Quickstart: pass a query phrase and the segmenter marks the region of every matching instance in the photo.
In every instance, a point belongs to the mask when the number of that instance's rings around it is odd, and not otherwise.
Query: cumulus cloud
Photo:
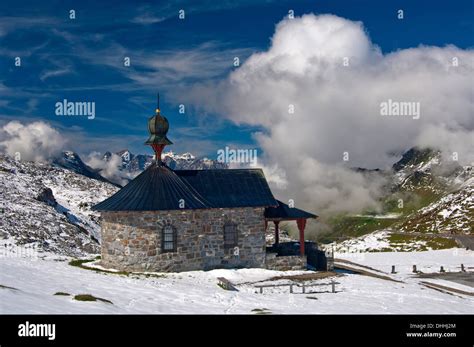
[[[278,182],[284,176],[287,184],[274,187],[280,198],[294,198],[297,205],[319,211],[355,211],[376,204],[382,182],[353,171],[350,167],[387,168],[397,159],[392,156],[415,145],[436,147],[445,152],[458,152],[461,164],[472,161],[472,143],[474,126],[473,77],[474,51],[460,49],[454,46],[438,47],[418,47],[385,54],[370,39],[362,24],[331,15],[309,15],[293,19],[285,19],[278,24],[268,50],[254,54],[224,80],[199,84],[175,97],[182,102],[184,98],[199,111],[219,114],[239,124],[250,124],[264,128],[255,137],[266,155],[260,163],[272,168],[271,176],[278,172]],[[420,119],[409,116],[381,116],[381,103],[389,101],[420,103]]]
[[[269,184],[276,187],[280,189],[285,189],[288,185],[288,181],[286,177],[286,172],[280,168],[275,164],[267,166],[263,165],[259,165],[263,170],[265,173],[266,178]]]
[[[118,155],[114,153],[110,156],[108,160],[104,160],[102,155],[98,152],[92,152],[86,157],[85,163],[92,168],[98,170],[99,174],[113,182],[123,186],[127,184],[128,182],[126,175],[120,171],[122,164],[122,158]]]
[[[430,124],[417,136],[416,141],[417,144],[422,147],[435,148],[442,149],[442,154],[446,162],[457,158],[461,164],[474,163],[474,134],[472,130],[467,129],[457,126],[454,127],[443,123],[439,124]]]
[[[47,161],[53,158],[61,152],[67,140],[55,129],[50,125],[42,121],[34,122],[25,125],[17,121],[11,121],[0,128],[0,147],[3,152],[14,157],[18,155],[21,160],[34,161]]]

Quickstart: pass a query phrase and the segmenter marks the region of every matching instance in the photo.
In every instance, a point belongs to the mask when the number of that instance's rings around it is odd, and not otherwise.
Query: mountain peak
[[[132,153],[127,149],[123,149],[117,152],[115,153],[120,156],[128,152],[128,153]]]
[[[91,178],[110,183],[107,179],[100,175],[97,171],[93,169],[83,162],[79,155],[72,151],[64,151],[60,155],[53,159],[53,163],[55,166],[64,168],[82,175]]]
[[[193,160],[197,158],[192,154],[188,152],[180,154],[176,154],[171,151],[164,153],[164,157],[169,157],[176,160],[182,159],[180,160]]]
[[[399,171],[407,167],[413,166],[417,166],[421,164],[425,164],[434,159],[439,159],[439,151],[428,148],[423,148],[413,147],[404,153],[399,161],[395,163],[392,167],[395,171]]]
[[[175,153],[171,151],[163,153],[163,160],[171,169],[220,169],[227,168],[227,164],[216,162],[218,161],[205,158],[201,159],[188,152],[180,154]],[[114,153],[122,158],[122,166],[120,169],[127,177],[131,175],[134,176],[138,173],[146,169],[154,160],[153,156],[145,154],[133,154],[127,148]],[[110,152],[106,152],[103,157],[104,160],[109,160],[112,155]]]

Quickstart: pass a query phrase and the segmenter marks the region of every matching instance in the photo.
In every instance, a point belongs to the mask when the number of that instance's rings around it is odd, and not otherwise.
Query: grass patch
[[[99,255],[98,257],[91,259],[76,259],[69,261],[69,265],[81,268],[87,270],[105,274],[111,274],[129,276],[133,276],[133,278],[139,279],[144,277],[147,278],[166,278],[166,274],[143,273],[136,273],[124,271],[112,271],[85,266],[84,264],[92,262],[101,259]]]
[[[430,238],[427,242],[427,247],[429,247],[433,249],[444,249],[457,248],[458,246],[455,240],[454,239],[438,237],[433,237],[435,238]]]
[[[92,259],[74,259],[69,262],[69,265],[81,268],[87,270],[94,271],[98,273],[103,273],[110,274],[123,275],[127,276],[131,274],[130,273],[125,271],[120,271],[116,272],[112,271],[84,266],[85,263],[89,263],[97,260],[100,259],[100,256]]]
[[[264,315],[273,313],[268,309],[264,308],[254,308],[256,309],[252,309],[251,312],[254,312],[255,314]]]
[[[70,296],[71,294],[64,292],[57,292],[53,295],[62,296]]]
[[[372,251],[375,253],[376,252],[393,252],[394,250],[390,248],[385,248],[386,247],[376,250]]]
[[[401,215],[397,218],[376,218],[369,215],[376,213],[372,211],[364,211],[367,216],[353,216],[345,214],[341,214],[330,217],[327,223],[332,230],[320,233],[315,241],[322,243],[328,243],[363,236],[378,230],[394,228],[398,229],[409,221],[407,218],[410,214],[436,201],[441,197],[440,193],[435,192],[421,188],[418,188],[413,191],[401,191],[394,193],[387,197],[382,201],[383,209],[383,214],[390,213],[400,213]],[[399,199],[403,199],[403,208],[398,208]]]
[[[165,278],[168,277],[164,274],[159,274],[141,273],[139,274],[135,273],[131,273],[135,276],[137,276],[136,278],[144,277],[147,278]],[[182,278],[177,278],[180,279]]]
[[[384,213],[402,213],[403,215],[407,215],[427,206],[436,201],[442,196],[442,194],[428,189],[421,188],[417,188],[410,191],[398,191],[385,198],[382,202],[383,208]],[[399,209],[399,202],[400,198],[403,202],[403,207]]]
[[[316,240],[321,243],[328,243],[365,235],[375,231],[387,228],[399,221],[399,219],[391,218],[376,218],[368,216],[355,216],[340,215],[329,218],[328,224],[333,228],[330,232],[321,233]]]
[[[79,294],[74,296],[74,300],[81,301],[91,302],[100,301],[111,304],[114,304],[109,300],[105,299],[93,296],[94,295],[88,294]]]
[[[80,267],[85,263],[87,263],[95,261],[97,259],[74,259],[69,262],[69,265],[73,266]]]
[[[438,189],[427,189],[422,185],[416,185],[408,189],[401,189],[391,193],[380,200],[382,207],[382,211],[378,213],[374,211],[368,210],[361,211],[366,216],[353,216],[345,214],[334,215],[329,218],[327,223],[331,230],[319,234],[316,241],[323,243],[327,243],[362,236],[373,232],[379,230],[391,228],[398,229],[408,221],[407,217],[421,208],[425,207],[438,200],[443,194],[443,188],[439,183],[433,182]],[[378,214],[386,214],[389,213],[397,213],[401,215],[397,218],[374,218]],[[403,200],[403,206],[399,206],[399,200]]]
[[[419,235],[408,235],[391,233],[389,237],[389,241],[391,246],[403,249],[421,251],[426,251],[431,249],[436,250],[455,248],[458,247],[456,241],[450,238],[438,237]]]
[[[303,282],[313,280],[318,280],[332,277],[339,276],[337,273],[328,271],[322,271],[320,272],[316,272],[307,274],[293,275],[286,275],[273,277],[265,281],[289,280],[295,281],[298,282]]]

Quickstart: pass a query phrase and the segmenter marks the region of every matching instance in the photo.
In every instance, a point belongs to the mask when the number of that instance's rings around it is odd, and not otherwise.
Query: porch
[[[305,230],[307,219],[311,218],[315,220],[319,216],[288,205],[278,200],[278,207],[270,207],[265,209],[265,233],[268,228],[268,223],[274,222],[274,244],[266,249],[266,260],[267,268],[282,270],[288,270],[305,269],[308,267],[315,269],[325,267],[325,259],[324,252],[319,251],[315,242],[305,242]],[[282,221],[295,221],[299,231],[299,242],[288,242],[280,243],[280,231],[279,226]]]

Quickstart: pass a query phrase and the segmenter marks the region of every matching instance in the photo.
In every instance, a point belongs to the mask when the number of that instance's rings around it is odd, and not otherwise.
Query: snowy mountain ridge
[[[0,236],[5,239],[12,238],[20,244],[34,243],[47,250],[61,254],[76,255],[98,252],[100,236],[99,215],[90,211],[90,207],[110,196],[120,188],[100,175],[97,171],[86,165],[75,152],[64,152],[61,158],[57,158],[51,163],[38,163],[17,161],[8,156],[0,155],[0,208],[3,216],[0,225]],[[385,211],[383,219],[375,216],[373,220],[384,220],[391,219],[391,229],[403,232],[450,234],[472,234],[474,217],[474,182],[472,166],[452,165],[447,170],[435,153],[425,156],[416,151],[412,151],[409,159],[394,168],[393,181],[394,198],[403,197],[409,204],[408,194],[430,198],[421,206],[407,212],[396,209]],[[206,158],[198,159],[189,153],[179,154],[167,151],[162,158],[169,166],[182,169],[193,168],[220,168],[226,165]],[[117,153],[123,157],[123,172],[146,166],[154,158],[144,155],[135,155],[126,150]],[[397,218],[386,218],[393,215]]]
[[[220,169],[224,169],[228,168],[228,165],[205,157],[199,159],[190,153],[177,154],[171,151],[163,153],[162,159],[171,169],[184,170]],[[122,162],[119,170],[123,173],[121,177],[130,181],[130,177],[134,177],[147,168],[154,160],[154,155],[134,154],[127,149],[125,149],[114,153],[121,158]],[[110,152],[106,152],[103,156],[103,161],[110,161],[113,154]]]
[[[102,176],[100,174],[98,171],[85,164],[77,153],[70,151],[64,151],[54,158],[53,157],[52,164],[55,166],[67,169],[87,177],[110,183],[112,183]]]
[[[99,213],[89,210],[92,206],[115,193],[121,187],[100,175],[100,171],[85,164],[77,153],[70,151],[65,151],[48,163],[18,161],[7,155],[0,155],[0,210],[2,217],[0,224],[0,238],[11,239],[19,245],[30,244],[43,250],[65,255],[80,256],[90,253],[98,253],[100,237]],[[190,153],[178,154],[166,152],[163,159],[172,168],[195,169],[225,168],[226,166],[206,158],[198,159]],[[153,156],[135,155],[126,150],[117,153],[122,157],[122,169],[125,174],[138,170],[144,170],[153,160]],[[113,155],[109,152],[104,155],[104,161]]]
[[[17,161],[8,156],[0,155],[0,211],[2,215],[0,226],[0,235],[2,239],[14,239],[17,244],[34,244],[43,250],[65,255],[79,256],[89,253],[95,253],[99,251],[100,230],[98,222],[99,217],[97,213],[90,211],[90,207],[116,192],[119,187],[102,180],[88,177],[76,172],[72,168],[68,169],[53,164]],[[46,201],[43,197],[48,194],[48,188],[51,189],[52,197]]]
[[[396,189],[401,192],[411,192],[427,199],[428,204],[409,214],[401,223],[395,224],[394,228],[403,231],[427,233],[472,234],[474,226],[474,169],[472,165],[462,166],[453,160],[443,158],[440,152],[427,149],[411,149],[404,154],[401,160],[394,165]]]

